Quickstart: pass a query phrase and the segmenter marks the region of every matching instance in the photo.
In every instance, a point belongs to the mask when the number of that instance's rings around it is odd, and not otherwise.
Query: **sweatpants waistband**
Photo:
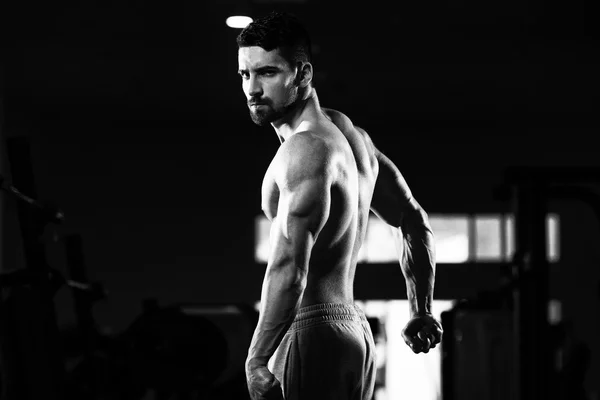
[[[367,319],[362,309],[354,304],[326,303],[323,303],[300,308],[298,311],[290,329],[293,330],[304,328],[321,323],[339,321],[339,322],[344,321],[367,322]]]

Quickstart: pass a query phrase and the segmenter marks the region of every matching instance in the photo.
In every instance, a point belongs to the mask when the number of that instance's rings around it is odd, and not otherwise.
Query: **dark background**
[[[245,9],[254,18],[274,8],[298,14],[313,36],[315,82],[322,106],[340,110],[369,132],[375,143],[399,166],[417,199],[429,213],[471,213],[508,211],[508,205],[492,195],[508,166],[600,166],[597,148],[599,75],[598,56],[598,7],[591,1],[496,1],[454,0],[439,3],[417,2],[267,1],[126,2],[104,1],[4,2],[2,9],[3,137],[27,136],[31,142],[38,197],[56,201],[65,212],[66,222],[56,229],[59,234],[81,233],[89,278],[105,283],[110,297],[95,308],[99,323],[116,331],[124,329],[141,310],[141,300],[154,297],[162,304],[178,302],[255,302],[259,297],[264,267],[253,262],[254,218],[260,214],[260,185],[264,172],[279,144],[271,127],[258,128],[250,121],[237,73],[237,30],[226,27],[225,17]],[[561,261],[553,273],[552,294],[563,302],[563,317],[573,321],[576,335],[593,350],[591,376],[598,376],[599,301],[598,222],[587,205],[574,201],[550,204],[561,216]],[[436,298],[460,298],[497,283],[497,270],[485,265],[439,266]],[[394,266],[360,266],[357,279],[357,298],[405,298],[400,271]],[[16,269],[22,261],[11,201],[5,201],[4,270]],[[72,322],[68,292],[56,296],[61,324]],[[63,257],[61,243],[49,244],[49,256],[60,270]],[[599,387],[588,377],[588,388]]]

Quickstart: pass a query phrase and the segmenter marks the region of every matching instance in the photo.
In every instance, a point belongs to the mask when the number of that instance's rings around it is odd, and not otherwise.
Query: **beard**
[[[282,111],[278,111],[274,109],[269,105],[264,105],[263,107],[257,108],[250,108],[250,116],[252,120],[256,125],[261,126],[265,126],[270,123],[279,119],[286,113]]]
[[[280,109],[274,108],[272,104],[268,103],[266,104],[262,102],[263,106],[258,108],[250,107],[250,117],[255,124],[261,127],[283,118],[295,105],[299,97],[297,90],[292,89],[288,94],[288,99],[285,104]]]

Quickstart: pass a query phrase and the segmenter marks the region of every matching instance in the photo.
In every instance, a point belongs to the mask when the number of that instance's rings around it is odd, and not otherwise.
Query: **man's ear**
[[[304,63],[298,63],[298,69],[295,80],[295,84],[300,87],[307,87],[311,83],[313,76],[313,68],[311,63],[306,62]]]

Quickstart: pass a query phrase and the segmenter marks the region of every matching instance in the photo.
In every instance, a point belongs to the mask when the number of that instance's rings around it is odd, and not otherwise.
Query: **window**
[[[396,248],[391,227],[384,222],[377,218],[370,218],[368,223],[366,235],[365,239],[365,243],[370,243],[370,246],[362,246],[361,250],[364,250],[362,254],[364,258],[362,262],[380,263],[387,262],[390,260],[398,259]]]
[[[456,216],[449,215],[444,217],[432,216],[429,218],[431,227],[434,233],[436,254],[436,262],[441,263],[461,263],[469,260],[469,220],[467,216],[460,215]]]
[[[547,238],[546,236],[547,256],[549,262],[556,262],[559,258],[559,219],[557,214],[548,214],[546,221],[546,230]],[[503,261],[510,261],[515,250],[514,219],[511,215],[507,215],[504,219],[505,231],[504,235],[505,249],[503,256]]]
[[[482,260],[492,260],[490,261],[501,259],[503,255],[502,248],[502,242],[500,239],[502,224],[502,220],[497,216],[482,216],[474,218],[474,223],[475,259]]]
[[[509,262],[514,252],[514,217],[510,214],[450,215],[431,214],[429,219],[435,238],[437,263],[492,262]],[[381,263],[398,262],[398,256],[393,238],[391,227],[378,218],[372,215],[369,219],[365,240],[360,252],[358,261],[364,263]],[[255,223],[255,260],[260,263],[266,263],[269,255],[269,241],[270,221],[263,216],[257,216]],[[547,243],[547,254],[549,262],[556,262],[559,258],[559,217],[555,214],[549,214],[546,221]]]

